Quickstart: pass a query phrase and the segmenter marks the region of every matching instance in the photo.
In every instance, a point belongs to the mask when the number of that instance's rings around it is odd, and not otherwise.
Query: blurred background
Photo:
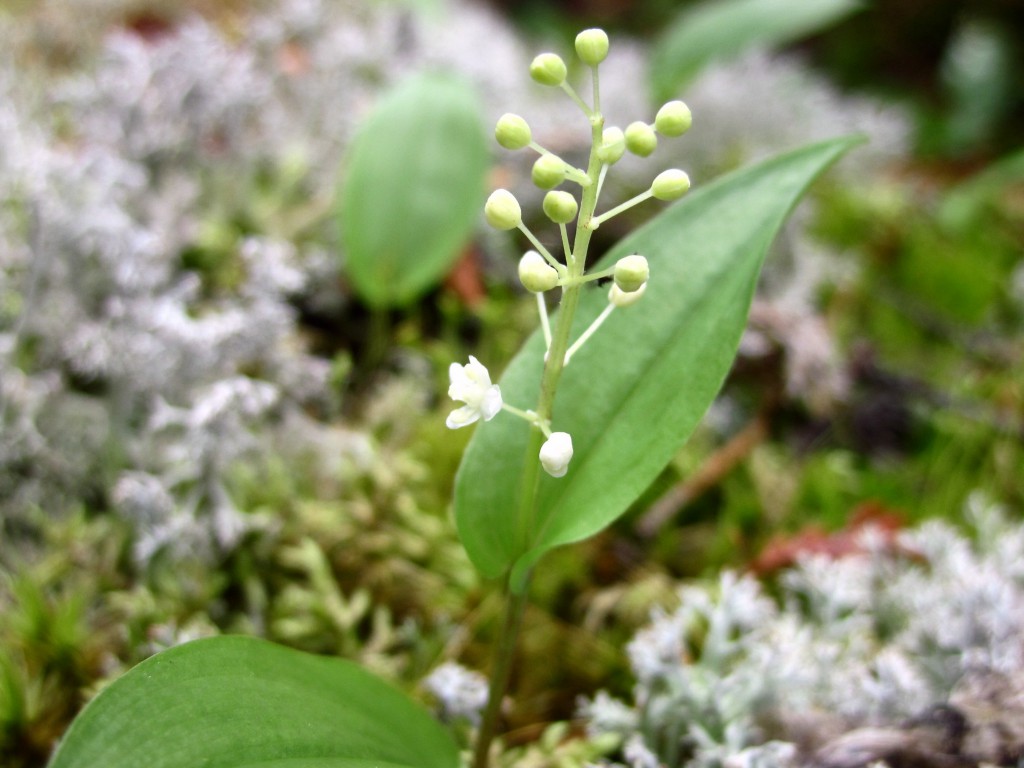
[[[794,0],[483,2],[468,0],[179,0],[3,0],[0,4],[0,765],[40,767],[77,710],[108,681],[158,650],[205,634],[247,632],[310,651],[354,658],[430,703],[445,705],[419,683],[445,660],[484,670],[499,606],[462,553],[449,514],[453,478],[467,435],[444,429],[448,364],[472,354],[498,373],[536,326],[536,308],[515,277],[524,242],[485,228],[480,213],[488,189],[504,185],[515,193],[537,233],[547,231],[530,177],[531,156],[501,150],[490,137],[495,120],[508,110],[525,116],[540,143],[572,160],[588,151],[588,127],[571,101],[529,81],[528,62],[543,49],[569,54],[577,30],[599,24],[611,34],[612,52],[601,68],[602,108],[610,125],[650,119],[666,99],[687,101],[695,127],[645,160],[625,158],[608,177],[608,200],[639,193],[662,168],[685,168],[697,184],[812,141],[856,133],[867,139],[811,191],[774,245],[732,375],[696,435],[627,515],[601,536],[552,555],[538,576],[508,720],[508,764],[585,764],[605,757],[640,766],[617,745],[563,747],[600,718],[579,697],[631,695],[638,669],[623,650],[652,614],[678,607],[681,584],[718,583],[724,568],[755,575],[770,595],[812,554],[837,561],[863,553],[866,529],[893,545],[901,534],[940,522],[979,558],[951,566],[936,591],[1000,588],[1000,632],[987,625],[980,642],[1024,629],[1024,581],[1012,557],[986,561],[980,510],[995,510],[1006,537],[1019,536],[1024,494],[1024,10],[1018,0]],[[849,725],[896,720],[948,695],[959,666],[895,706],[845,713]],[[596,256],[656,210],[643,205],[599,229]],[[967,652],[956,640],[905,653],[911,666]],[[696,747],[661,764],[715,765],[720,755]],[[576,718],[572,729],[540,739],[543,724]],[[729,747],[749,747],[770,732],[762,723]],[[894,633],[872,636],[873,652],[899,646]],[[1020,649],[999,668],[1008,676],[1024,670]],[[870,666],[876,690],[894,697],[886,676]],[[987,575],[969,582],[957,568]]]

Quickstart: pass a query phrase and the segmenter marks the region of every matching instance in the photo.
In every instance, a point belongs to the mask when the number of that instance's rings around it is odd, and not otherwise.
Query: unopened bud
[[[530,76],[537,83],[549,86],[560,86],[566,78],[567,68],[561,57],[553,53],[544,53],[535,57],[530,66]]]
[[[553,432],[541,448],[539,456],[541,464],[547,473],[557,478],[563,477],[566,473],[573,454],[573,449],[571,437],[567,432]]]
[[[575,49],[581,61],[590,66],[596,66],[607,57],[609,49],[609,40],[607,35],[602,29],[594,28],[582,31],[578,34],[575,41]]]
[[[498,121],[495,128],[495,137],[497,141],[504,149],[517,150],[528,146],[533,138],[528,124],[521,116],[506,112]]]
[[[555,287],[558,282],[558,275],[555,269],[536,251],[528,251],[521,257],[518,267],[518,274],[521,282],[526,289],[534,293],[542,293]]]
[[[658,111],[655,120],[655,130],[665,136],[670,137],[677,137],[683,135],[692,125],[692,115],[690,109],[684,102],[676,100],[665,103]]]
[[[601,145],[597,150],[597,157],[604,164],[611,165],[617,162],[623,155],[625,151],[625,138],[622,130],[614,126],[604,129],[602,136],[602,141]]]
[[[565,191],[550,191],[545,195],[542,206],[545,213],[554,223],[567,224],[576,216],[578,209],[578,204],[573,195]]]
[[[490,195],[485,205],[485,216],[489,224],[493,227],[500,230],[509,230],[517,227],[521,223],[522,217],[520,205],[512,193],[504,189],[498,189]]]
[[[649,277],[649,266],[646,258],[637,254],[620,258],[614,269],[614,283],[624,294],[630,294],[640,289],[647,281]]]
[[[652,183],[651,190],[654,197],[660,200],[669,201],[677,199],[684,195],[690,189],[690,179],[684,171],[677,169],[669,169],[659,174]]]
[[[608,298],[610,303],[618,308],[622,308],[630,306],[638,301],[646,291],[647,287],[646,283],[642,285],[639,289],[630,293],[623,292],[617,285],[613,283],[609,291]]]
[[[552,154],[542,154],[535,162],[532,169],[531,176],[534,184],[541,189],[552,189],[566,179],[566,165],[564,161]]]
[[[632,153],[641,157],[647,157],[654,151],[657,145],[657,137],[651,126],[642,122],[638,121],[630,124],[627,128],[624,135],[626,148]]]

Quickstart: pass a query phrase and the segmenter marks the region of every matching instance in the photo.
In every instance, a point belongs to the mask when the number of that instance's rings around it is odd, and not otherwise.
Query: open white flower
[[[476,422],[481,417],[487,422],[502,409],[502,400],[499,386],[491,383],[488,370],[475,357],[469,356],[469,363],[463,366],[453,362],[449,367],[450,385],[448,393],[453,400],[462,401],[465,405],[452,411],[446,421],[446,425],[453,430]]]
[[[565,432],[553,432],[545,443],[541,447],[539,456],[543,467],[550,475],[557,478],[565,475],[573,453],[571,436]]]

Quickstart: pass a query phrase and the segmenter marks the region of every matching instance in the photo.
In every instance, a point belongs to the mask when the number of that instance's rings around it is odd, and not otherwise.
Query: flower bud
[[[515,114],[505,113],[498,121],[495,128],[495,137],[497,141],[504,149],[517,150],[528,146],[532,139],[531,131],[525,119]]]
[[[614,284],[626,295],[637,291],[646,283],[649,277],[649,266],[646,258],[640,255],[634,254],[618,260],[614,269]]]
[[[655,120],[655,130],[665,136],[670,137],[677,137],[683,135],[692,125],[692,115],[690,109],[684,102],[676,100],[665,103],[658,111]]]
[[[556,156],[551,154],[543,154],[534,163],[531,174],[533,182],[539,189],[552,189],[565,180],[566,172],[566,163]]]
[[[547,440],[541,447],[539,457],[543,467],[550,475],[557,478],[562,477],[566,474],[568,466],[573,454],[573,449],[571,437],[567,432],[553,432]]]
[[[669,169],[659,174],[652,183],[651,190],[655,198],[665,201],[669,201],[677,199],[684,195],[690,188],[690,181],[688,176],[684,171],[677,169]]]
[[[580,32],[575,39],[575,49],[581,61],[590,66],[596,66],[607,57],[609,49],[609,40],[607,35],[602,29],[592,28]]]
[[[657,137],[653,129],[648,124],[638,121],[630,124],[627,128],[624,135],[626,148],[632,153],[641,157],[647,157],[654,151],[657,145]]]
[[[493,227],[500,230],[509,230],[517,227],[521,222],[522,217],[520,205],[512,193],[504,189],[498,189],[490,195],[485,205],[485,216],[489,224]]]
[[[604,164],[611,165],[617,162],[623,155],[625,151],[625,139],[622,130],[614,126],[603,130],[601,146],[597,150],[597,157]]]
[[[647,285],[645,282],[639,289],[630,293],[623,292],[617,285],[613,283],[608,295],[609,302],[618,308],[622,308],[630,306],[638,301],[646,291]]]
[[[530,66],[530,76],[537,83],[549,86],[560,86],[566,78],[567,68],[561,57],[553,53],[543,53],[535,57]]]
[[[550,191],[545,195],[542,206],[545,213],[554,223],[567,224],[576,216],[578,209],[577,200],[567,191]]]
[[[526,289],[534,293],[542,293],[555,287],[558,282],[558,273],[538,252],[532,250],[525,253],[518,264],[518,273],[521,282]]]

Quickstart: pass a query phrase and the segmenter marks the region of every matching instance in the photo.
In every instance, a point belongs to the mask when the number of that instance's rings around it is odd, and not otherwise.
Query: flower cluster
[[[519,230],[533,246],[519,260],[518,275],[523,286],[536,296],[546,351],[543,392],[552,393],[561,371],[615,309],[634,305],[643,295],[651,272],[646,258],[640,254],[627,255],[610,268],[586,273],[587,251],[592,233],[604,222],[651,197],[668,202],[684,196],[691,184],[686,172],[673,168],[658,174],[644,192],[600,214],[595,211],[609,169],[627,153],[646,158],[656,149],[659,137],[679,137],[691,128],[691,110],[681,101],[673,100],[660,107],[651,123],[635,120],[624,129],[606,125],[601,106],[598,69],[609,53],[609,39],[602,29],[587,29],[578,35],[575,42],[577,57],[592,71],[592,101],[589,105],[567,81],[567,64],[555,52],[536,55],[529,67],[531,78],[540,85],[559,88],[584,112],[591,129],[591,149],[587,168],[577,168],[536,141],[529,123],[518,114],[506,113],[498,119],[495,129],[496,142],[507,150],[531,149],[539,155],[530,172],[534,184],[544,192],[542,211],[560,230],[563,258],[558,260],[524,223],[521,206],[512,191],[497,188],[487,199],[484,210],[487,222],[497,230]],[[554,478],[565,476],[574,450],[569,432],[551,430],[551,401],[543,398],[535,410],[520,410],[503,402],[486,369],[472,357],[468,366],[451,365],[449,396],[465,405],[453,411],[446,422],[451,429],[494,417],[500,409],[524,419],[547,437],[538,454],[543,469]],[[571,345],[569,335],[573,302],[565,300],[586,282],[612,278],[607,307]],[[553,331],[544,294],[553,289],[561,290],[563,311]],[[576,193],[558,188],[564,184],[577,186]],[[575,233],[572,239],[567,227],[575,221]]]

